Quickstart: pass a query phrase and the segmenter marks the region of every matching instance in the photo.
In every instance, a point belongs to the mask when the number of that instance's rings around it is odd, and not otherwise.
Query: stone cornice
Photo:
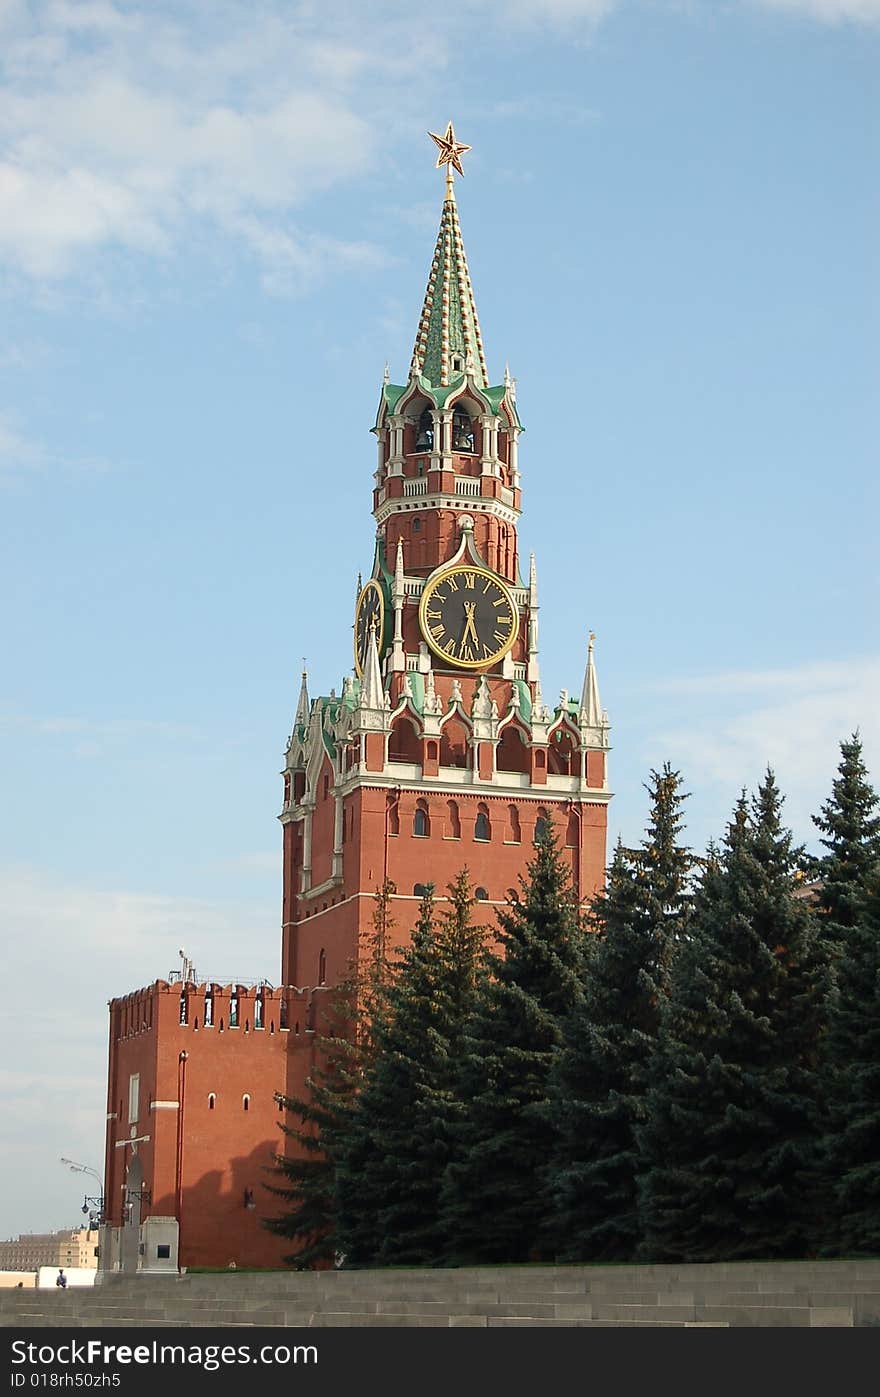
[[[478,496],[465,496],[436,492],[429,495],[397,498],[383,501],[374,512],[377,526],[382,526],[393,514],[442,509],[491,514],[514,527],[520,517],[520,512],[493,498]]]

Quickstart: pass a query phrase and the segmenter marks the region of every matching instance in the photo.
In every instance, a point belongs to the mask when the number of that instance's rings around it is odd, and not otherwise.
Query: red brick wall
[[[151,1136],[137,1147],[152,1200],[141,1214],[177,1215],[180,1192],[180,1258],[183,1265],[224,1265],[233,1258],[238,1266],[278,1266],[288,1245],[265,1230],[259,1219],[281,1211],[264,1187],[274,1155],[285,1147],[273,1094],[288,1087],[288,1032],[280,1027],[281,991],[265,992],[263,1029],[255,1029],[255,989],[239,991],[239,1028],[230,1027],[230,986],[214,988],[214,1027],[204,1026],[205,985],[196,986],[189,995],[189,1023],[180,1025],[180,985],[161,982],[111,1005],[110,1084],[116,1099],[107,1110],[118,1112],[121,1096],[124,1118],[108,1121],[106,1188],[108,1219],[118,1226],[122,1220],[123,1186],[132,1146],[122,1144],[130,1134],[127,1115],[129,1073],[140,1072],[140,1105],[137,1134]],[[182,1170],[178,1181],[180,1052],[187,1052],[184,1081]],[[125,1009],[151,1009],[151,1027],[124,1030]],[[252,1189],[255,1208],[244,1207],[244,1189]],[[243,1096],[249,1096],[248,1110],[243,1109]]]

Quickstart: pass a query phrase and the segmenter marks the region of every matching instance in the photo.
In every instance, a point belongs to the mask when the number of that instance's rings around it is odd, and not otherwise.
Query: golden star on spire
[[[452,176],[451,167],[463,176],[463,170],[460,159],[461,155],[472,148],[468,145],[456,141],[453,124],[450,120],[443,136],[431,132],[427,132],[440,151],[435,167],[447,166],[447,184],[451,186]]]

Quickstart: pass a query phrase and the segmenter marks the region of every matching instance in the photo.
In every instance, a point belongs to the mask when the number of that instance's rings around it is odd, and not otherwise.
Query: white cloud
[[[0,1089],[5,1106],[0,1161],[4,1177],[0,1195],[0,1235],[76,1224],[84,1181],[68,1175],[58,1161],[62,1154],[102,1170],[106,1078],[107,1000],[163,977],[179,966],[178,947],[186,947],[201,974],[220,981],[277,975],[277,925],[273,901],[223,902],[123,889],[96,889],[60,883],[35,868],[0,868],[0,901],[5,983],[21,987],[21,993],[7,992],[0,1022]]]
[[[754,789],[769,764],[774,770],[786,800],[786,819],[800,838],[812,841],[812,816],[827,797],[839,760],[839,742],[859,728],[866,764],[880,786],[880,658],[866,657],[853,660],[810,664],[786,670],[718,674],[657,684],[654,691],[678,697],[676,722],[650,737],[649,747],[653,754],[662,746],[693,788],[722,788],[729,803],[743,784]]]
[[[589,28],[613,10],[616,0],[458,0],[429,11],[398,0],[378,0],[365,26],[362,6],[344,0],[325,6],[256,0],[253,5],[124,4],[106,0],[56,0],[31,6],[0,0],[0,141],[0,262],[40,283],[58,283],[115,246],[150,256],[170,256],[200,224],[245,246],[266,265],[271,286],[290,291],[333,267],[366,268],[377,255],[367,245],[338,242],[304,226],[303,209],[318,192],[369,173],[393,152],[394,139],[425,121],[425,98],[457,51],[463,24],[481,23],[487,42],[514,23],[527,35],[534,27],[569,34],[573,25]]]
[[[15,429],[9,419],[0,415],[0,476],[38,468],[45,463],[46,457],[44,449],[36,443],[28,440]]]
[[[757,0],[763,7],[786,11],[799,12],[824,23],[835,24],[850,22],[873,25],[880,24],[880,0]]]
[[[650,686],[652,691],[671,694],[715,694],[736,695],[785,691],[814,692],[860,690],[863,684],[880,685],[880,660],[869,657],[854,660],[834,661],[818,661],[792,668],[759,671],[737,670],[699,676],[673,677],[658,681]]]
[[[233,238],[243,237],[253,252],[288,276],[294,261],[301,279],[333,263],[362,266],[369,262],[370,249],[297,233],[290,225],[290,214],[316,193],[369,168],[375,153],[374,129],[344,90],[365,67],[375,77],[375,54],[311,39],[265,9],[254,26],[227,10],[208,34],[169,22],[163,15],[122,9],[108,3],[77,5],[57,2],[29,25],[19,14],[5,20],[12,31],[0,60],[5,81],[0,127],[5,152],[0,167],[0,259],[33,279],[59,279],[79,268],[84,257],[116,245],[153,255],[168,255],[195,220],[206,221]]]
[[[508,0],[503,9],[506,18],[516,23],[545,27],[567,27],[584,23],[595,24],[606,18],[619,4],[621,0]],[[500,9],[495,0],[487,0],[486,8],[493,10]]]
[[[9,481],[26,474],[51,468],[56,468],[80,474],[99,474],[112,469],[111,464],[98,458],[63,456],[52,453],[43,443],[24,436],[14,424],[10,416],[0,413],[0,482]]]

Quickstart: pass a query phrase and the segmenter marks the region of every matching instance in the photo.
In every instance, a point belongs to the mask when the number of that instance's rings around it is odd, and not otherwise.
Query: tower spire
[[[370,627],[368,646],[360,697],[360,705],[361,709],[382,710],[385,706],[385,696],[378,651],[376,627],[375,622]]]
[[[598,684],[593,654],[595,634],[590,632],[589,639],[587,664],[581,698],[579,714],[580,723],[588,727],[599,728],[602,724],[602,713],[599,695]]]
[[[466,371],[470,372],[479,388],[488,386],[488,376],[477,312],[464,249],[453,185],[453,168],[463,175],[460,155],[471,148],[457,141],[451,121],[444,136],[428,133],[439,149],[437,166],[447,165],[446,190],[437,240],[411,363],[411,374],[420,374],[435,388],[447,386]]]
[[[294,724],[294,730],[301,725],[305,728],[309,723],[310,703],[307,683],[308,677],[304,658],[301,679],[301,684]]]

